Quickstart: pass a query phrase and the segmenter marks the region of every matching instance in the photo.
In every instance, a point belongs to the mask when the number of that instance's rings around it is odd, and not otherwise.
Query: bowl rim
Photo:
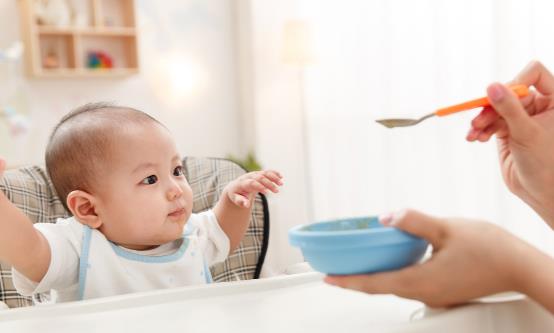
[[[338,248],[367,247],[384,246],[402,243],[410,243],[426,241],[419,237],[412,235],[392,226],[384,226],[377,228],[354,229],[346,230],[316,231],[302,230],[308,226],[329,223],[338,223],[346,221],[369,219],[378,221],[378,217],[373,215],[361,216],[335,219],[298,225],[289,229],[289,241],[291,245],[300,247],[321,248]]]
[[[324,231],[304,230],[306,227],[325,224],[346,222],[347,221],[364,220],[369,219],[373,221],[379,222],[378,217],[373,215],[369,215],[367,216],[361,216],[341,218],[332,219],[311,223],[307,223],[295,226],[290,229],[290,232],[295,232],[293,233],[309,237],[317,237],[333,235],[332,236],[339,234],[342,235],[353,235],[369,233],[370,234],[376,234],[386,232],[390,232],[388,228],[394,228],[387,226],[381,224],[382,228],[372,228],[354,229],[340,230]]]

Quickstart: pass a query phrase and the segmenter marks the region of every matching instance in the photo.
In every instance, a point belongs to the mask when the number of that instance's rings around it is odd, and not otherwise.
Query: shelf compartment
[[[133,0],[121,0],[117,1],[109,0],[93,0],[93,5],[95,8],[95,25],[101,27],[101,26],[108,27],[135,27],[134,4]]]
[[[88,57],[91,52],[103,52],[109,55],[113,61],[113,69],[134,69],[138,68],[138,64],[136,47],[136,38],[128,36],[96,36],[82,36],[80,39],[80,47],[81,51],[80,60],[82,61],[84,69],[91,70],[96,70],[87,67]]]
[[[41,71],[50,70],[76,69],[75,39],[73,35],[43,35],[38,41],[40,52],[39,67]]]
[[[21,25],[22,37],[25,43],[26,70],[29,76],[52,78],[71,78],[122,77],[139,73],[138,49],[137,45],[138,33],[135,24],[135,15],[134,0],[72,0],[71,4],[80,14],[79,19],[74,18],[69,26],[43,25],[37,23],[36,8],[37,4],[36,0],[19,0],[21,15]],[[113,67],[104,69],[93,69],[87,68],[87,57],[89,51],[101,51],[109,55],[113,61]],[[104,56],[98,55],[101,59],[106,60]]]

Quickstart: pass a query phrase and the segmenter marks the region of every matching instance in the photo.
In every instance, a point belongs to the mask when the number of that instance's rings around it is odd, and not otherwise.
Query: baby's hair
[[[92,180],[95,176],[99,176],[106,167],[106,162],[112,155],[111,150],[113,146],[113,137],[127,126],[152,122],[162,125],[156,119],[141,111],[129,107],[119,106],[105,102],[99,102],[86,104],[77,108],[65,115],[55,127],[49,139],[46,150],[45,157],[46,168],[56,191],[65,208],[68,209],[66,201],[69,193],[75,190],[82,190],[90,193],[94,190]]]

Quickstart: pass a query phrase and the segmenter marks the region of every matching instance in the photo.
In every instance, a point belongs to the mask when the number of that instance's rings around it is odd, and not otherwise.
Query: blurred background
[[[463,216],[487,220],[503,226],[547,252],[554,255],[554,234],[529,208],[508,192],[502,181],[498,167],[495,142],[469,143],[464,139],[476,110],[439,119],[431,119],[415,127],[390,130],[375,123],[375,119],[386,117],[419,117],[440,107],[483,96],[489,82],[511,80],[530,60],[537,59],[554,70],[554,2],[546,0],[338,0],[48,0],[0,0],[0,106],[4,121],[0,122],[0,152],[12,167],[43,163],[44,150],[50,130],[65,113],[86,102],[111,101],[148,112],[170,128],[183,155],[245,158],[250,153],[251,161],[282,172],[286,183],[280,194],[269,196],[272,228],[265,275],[273,275],[302,260],[300,252],[288,245],[287,230],[294,225],[340,217],[379,214],[410,206],[439,216]]]

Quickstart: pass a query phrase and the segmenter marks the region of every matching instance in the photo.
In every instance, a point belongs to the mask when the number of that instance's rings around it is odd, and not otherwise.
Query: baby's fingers
[[[266,170],[261,173],[265,176],[265,177],[269,179],[273,182],[278,185],[283,185],[283,181],[282,180],[283,176],[278,172],[274,170]]]
[[[6,165],[6,161],[2,158],[0,158],[0,177],[3,176],[4,170],[5,172]]]
[[[251,178],[241,182],[241,187],[239,192],[248,192],[246,193],[258,192],[265,193],[266,191],[266,186],[263,185],[259,180],[254,178]]]
[[[279,191],[277,184],[270,180],[270,179],[263,176],[260,176],[257,180],[259,183],[263,185],[264,189],[264,193],[265,191],[265,190],[269,190],[273,192],[274,193],[278,193]]]
[[[283,184],[282,180],[282,176],[278,173],[274,171],[263,171],[259,172],[249,173],[246,177],[257,182],[263,186],[263,191],[259,191],[264,193],[269,190],[275,193],[279,193],[278,186]]]
[[[245,207],[243,208],[248,208],[250,204],[250,200],[244,196],[240,194],[234,193],[235,194],[231,195],[231,199],[235,205]]]

